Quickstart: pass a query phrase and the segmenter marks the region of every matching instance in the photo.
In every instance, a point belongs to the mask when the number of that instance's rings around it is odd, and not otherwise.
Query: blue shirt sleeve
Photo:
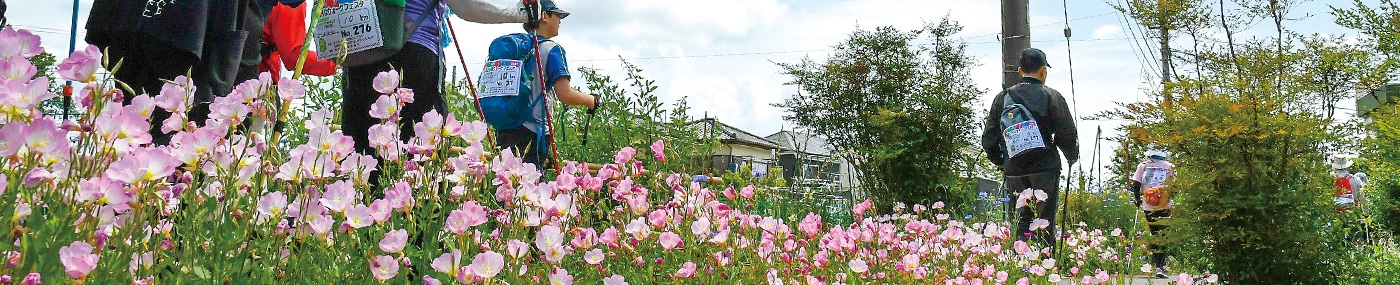
[[[556,44],[554,48],[549,51],[548,61],[545,66],[546,76],[548,79],[548,89],[553,90],[555,81],[560,78],[567,77],[571,77],[567,63],[565,52],[562,46]]]

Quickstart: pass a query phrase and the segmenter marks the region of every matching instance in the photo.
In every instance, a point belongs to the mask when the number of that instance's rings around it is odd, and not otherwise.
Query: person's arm
[[[570,77],[562,77],[555,80],[554,89],[559,100],[563,103],[568,105],[585,106],[591,109],[596,107],[595,97],[574,89],[570,85]]]
[[[1141,207],[1142,202],[1142,191],[1143,183],[1140,181],[1144,180],[1144,175],[1146,170],[1146,166],[1140,163],[1130,178],[1131,184],[1131,191],[1133,194],[1133,201],[1136,206]]]
[[[445,0],[447,4],[455,15],[467,21],[479,23],[524,23],[528,20],[525,12],[518,5],[505,6],[497,5],[486,0]]]
[[[1074,118],[1063,96],[1056,91],[1052,93],[1050,98],[1054,104],[1050,111],[1057,128],[1054,135],[1055,145],[1060,149],[1067,161],[1071,164],[1075,163],[1079,158],[1079,152],[1077,128]]]
[[[1003,105],[1004,91],[996,96],[993,101],[988,114],[984,120],[984,129],[982,133],[982,140],[981,144],[988,160],[999,167],[1003,167],[1006,159],[1005,148],[1000,126],[999,114]]]
[[[265,30],[271,32],[273,46],[280,57],[286,69],[295,71],[297,62],[305,42],[307,26],[305,20],[308,5],[301,5],[294,7],[279,4],[275,6],[266,23]],[[318,60],[316,51],[308,51],[307,57],[302,69],[303,74],[322,76],[330,76],[335,74],[336,64],[331,60]]]

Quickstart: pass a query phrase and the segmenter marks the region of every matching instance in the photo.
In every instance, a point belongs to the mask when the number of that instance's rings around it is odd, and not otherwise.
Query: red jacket
[[[294,70],[296,66],[296,59],[300,54],[306,38],[307,26],[305,21],[308,5],[304,3],[295,7],[277,3],[269,14],[264,26],[264,39],[263,60],[258,70],[270,72],[274,80],[278,79],[284,66],[288,70]],[[306,74],[320,76],[330,76],[334,74],[336,69],[336,64],[328,60],[322,61],[317,59],[316,51],[309,51],[302,71]]]

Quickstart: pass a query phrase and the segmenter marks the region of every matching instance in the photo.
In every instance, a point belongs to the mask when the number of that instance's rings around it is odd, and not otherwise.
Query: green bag
[[[339,64],[345,66],[352,67],[381,62],[401,51],[417,28],[432,14],[432,8],[438,6],[442,0],[434,0],[431,5],[427,6],[430,10],[422,14],[410,24],[406,19],[405,10],[406,0],[358,0],[352,3],[341,4],[337,7],[324,7],[322,18],[317,24],[316,42],[321,59],[338,59],[341,54],[348,52]]]

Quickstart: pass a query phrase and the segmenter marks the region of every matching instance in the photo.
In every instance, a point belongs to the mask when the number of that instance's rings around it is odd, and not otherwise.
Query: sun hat
[[[1338,154],[1334,154],[1329,157],[1327,164],[1334,169],[1344,169],[1348,168],[1353,165],[1353,161],[1351,161],[1351,156],[1347,155]]]

